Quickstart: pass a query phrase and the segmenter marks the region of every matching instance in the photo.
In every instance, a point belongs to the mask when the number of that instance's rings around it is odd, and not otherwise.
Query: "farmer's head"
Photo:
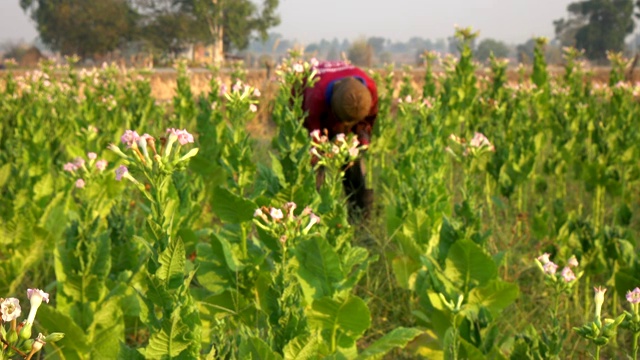
[[[372,101],[372,97],[367,87],[359,80],[353,77],[347,77],[340,80],[335,83],[331,100],[331,106],[339,121],[348,127],[352,126],[365,118],[370,113]]]

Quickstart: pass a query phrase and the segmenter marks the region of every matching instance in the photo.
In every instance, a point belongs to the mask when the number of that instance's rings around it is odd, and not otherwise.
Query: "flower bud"
[[[607,289],[605,288],[599,287],[595,288],[594,286],[595,296],[594,294],[595,312],[595,317],[598,321],[599,320],[601,316],[601,312],[602,306],[604,302],[604,295]]]
[[[57,332],[55,332],[50,334],[43,340],[46,342],[55,342],[59,341],[64,338],[65,334],[63,333]]]

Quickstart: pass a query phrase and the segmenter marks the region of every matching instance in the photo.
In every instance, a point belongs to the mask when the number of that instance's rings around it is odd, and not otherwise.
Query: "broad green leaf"
[[[117,358],[120,350],[120,344],[125,341],[125,325],[118,297],[111,297],[109,300],[101,304],[96,311],[90,333],[92,336],[92,344],[91,359],[113,359]]]
[[[342,299],[333,299],[326,297],[314,301],[308,316],[309,323],[311,327],[321,330],[327,330],[330,334],[337,331],[341,337],[342,334],[353,341],[357,340],[369,327],[371,322],[370,312],[363,300],[356,296],[353,296]]]
[[[143,360],[146,358],[138,351],[140,350],[131,348],[124,343],[120,343],[119,347],[120,349],[119,353],[118,354],[117,360]]]
[[[176,308],[169,318],[163,319],[160,331],[152,334],[145,352],[146,359],[158,359],[173,358],[179,356],[181,352],[189,346],[188,334],[189,330],[188,326],[183,323],[180,316],[180,308]]]
[[[319,299],[325,296],[331,296],[334,291],[334,285],[343,279],[344,275],[340,265],[340,259],[332,248],[324,238],[314,237],[299,243],[295,250],[296,257],[299,263],[297,275],[301,282],[307,298]]]
[[[223,222],[234,223],[240,223],[246,221],[250,221],[253,217],[254,212],[257,208],[257,205],[253,202],[237,195],[225,188],[217,187],[213,192],[213,197],[211,205],[213,213],[217,215]]]
[[[321,344],[318,340],[318,336],[316,335],[303,334],[298,336],[289,342],[284,348],[284,360],[299,360],[320,359],[320,346]]]
[[[367,347],[356,359],[358,360],[371,359],[379,359],[381,358],[390,351],[395,348],[404,348],[407,344],[418,336],[424,332],[414,328],[408,328],[400,327],[393,330]]]
[[[470,304],[485,306],[492,314],[495,317],[503,310],[519,297],[519,289],[517,284],[510,283],[497,279],[490,282],[484,286],[475,288],[470,292],[468,302]]]
[[[167,288],[175,288],[180,286],[183,280],[184,276],[186,257],[183,240],[179,237],[172,239],[168,247],[164,250],[159,259],[160,265],[156,273],[157,277],[162,280]]]
[[[484,360],[486,359],[481,350],[477,348],[473,345],[465,340],[459,337],[459,340],[461,345],[461,352],[460,356],[465,359],[472,360]]]
[[[497,267],[491,257],[485,253],[481,247],[473,242],[465,239],[466,240],[460,240],[453,244],[449,250],[445,263],[445,275],[464,289],[469,289],[473,286],[481,286],[497,276]]]
[[[241,342],[239,352],[239,358],[242,359],[278,360],[282,360],[281,356],[270,348],[264,341],[259,338],[255,337],[251,337]]]
[[[420,269],[421,265],[408,256],[398,256],[392,260],[392,265],[396,280],[397,284],[404,289],[409,289],[413,287],[411,279],[412,274],[419,269]]]
[[[52,307],[47,305],[44,305],[39,308],[37,319],[40,326],[49,333],[54,332],[61,332],[65,334],[65,337],[55,344],[63,349],[67,348],[71,351],[77,351],[82,354],[87,354],[90,350],[90,345],[89,340],[86,336],[85,332],[79,327],[75,323],[71,318]]]
[[[54,181],[52,176],[50,173],[46,173],[34,186],[33,190],[34,192],[34,200],[38,201],[39,200],[52,194],[54,190]]]

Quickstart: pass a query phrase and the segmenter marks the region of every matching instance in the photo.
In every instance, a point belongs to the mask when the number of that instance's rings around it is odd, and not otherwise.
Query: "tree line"
[[[264,0],[258,5],[253,0],[19,0],[22,8],[35,21],[41,41],[51,49],[65,55],[77,55],[83,58],[90,58],[126,48],[131,48],[156,54],[175,54],[196,43],[214,45],[214,59],[221,59],[224,52],[250,51],[254,53],[271,53],[295,43],[267,31],[281,22],[276,11],[280,0]],[[585,0],[571,3],[567,9],[567,16],[553,22],[556,37],[552,43],[558,46],[573,46],[585,51],[585,55],[589,60],[600,61],[606,58],[606,51],[623,51],[625,46],[625,38],[635,30],[635,19],[640,19],[640,0]],[[417,58],[425,50],[456,53],[458,45],[454,38],[432,40],[414,36],[406,42],[394,42],[382,37],[359,38],[352,42],[345,40],[323,40],[307,45],[305,50],[326,59],[339,59],[344,54],[362,64],[369,65],[375,62],[391,62],[395,54],[404,53]],[[478,60],[486,60],[492,52],[497,57],[515,56],[522,61],[532,50],[532,41],[512,47],[497,39],[484,39],[474,46]]]

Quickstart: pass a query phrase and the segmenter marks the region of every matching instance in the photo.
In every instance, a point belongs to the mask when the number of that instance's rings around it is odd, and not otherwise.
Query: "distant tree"
[[[198,41],[214,44],[214,59],[221,59],[223,52],[231,49],[244,50],[249,46],[251,38],[257,34],[260,39],[264,41],[268,39],[268,29],[279,24],[280,20],[275,11],[279,3],[279,0],[264,0],[261,9],[253,1],[249,0],[136,0],[137,5],[145,15],[143,22],[148,30],[157,30],[169,21],[173,21],[178,31],[168,38],[174,43],[181,43]],[[154,35],[152,31],[144,31],[145,39],[153,39]],[[171,32],[172,28],[168,27],[167,31]],[[152,45],[158,42],[151,41]]]
[[[320,47],[317,43],[313,43],[308,45],[304,48],[305,53],[317,53],[320,51]]]
[[[531,38],[524,43],[517,46],[516,50],[518,62],[528,64],[532,63],[534,56],[534,51],[536,42],[534,38]]]
[[[327,54],[327,60],[331,61],[335,61],[340,59],[340,54],[336,46],[331,46]]]
[[[114,50],[122,44],[132,39],[135,32],[135,24],[138,17],[128,0],[20,0],[20,6],[36,23],[37,29],[44,44],[65,55],[76,54],[83,58],[105,54]]]
[[[485,61],[489,58],[491,53],[493,53],[495,57],[502,58],[509,56],[509,47],[503,42],[492,39],[484,39],[479,43],[475,52],[476,58],[481,61]]]
[[[586,57],[592,60],[605,60],[607,50],[620,51],[624,50],[624,40],[627,35],[633,32],[634,27],[633,16],[634,5],[633,0],[587,0],[571,3],[567,9],[570,14],[570,19],[565,21],[559,20],[555,21],[556,29],[556,36],[574,33],[576,47],[585,50]],[[572,18],[578,20],[571,21]]]
[[[556,20],[553,23],[555,29],[556,39],[560,42],[562,46],[572,47],[576,47],[576,35],[578,31],[583,27],[588,24],[588,20],[585,16],[577,15],[565,20],[564,18]]]
[[[373,57],[373,50],[372,46],[368,44],[367,39],[362,38],[353,42],[350,48],[349,48],[347,57],[354,65],[361,66],[370,67],[372,63]]]
[[[367,41],[367,42],[372,48],[375,54],[380,54],[384,51],[386,40],[385,38],[381,37],[370,37]]]

